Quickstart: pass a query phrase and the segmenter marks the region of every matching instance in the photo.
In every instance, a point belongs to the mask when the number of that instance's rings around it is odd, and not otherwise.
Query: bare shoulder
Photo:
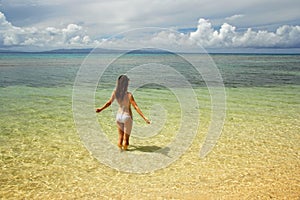
[[[127,92],[128,98],[131,100],[133,100],[133,94],[131,92]]]
[[[113,96],[117,95],[116,94],[116,90],[113,90],[112,95]]]

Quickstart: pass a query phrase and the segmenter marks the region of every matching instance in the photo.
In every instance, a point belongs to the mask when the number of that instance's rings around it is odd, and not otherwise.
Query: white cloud
[[[0,12],[0,26],[1,24],[0,33],[0,46],[7,46],[5,47],[14,46],[22,46],[27,47],[33,46],[47,48],[54,48],[75,47],[79,48],[87,45],[94,46],[96,41],[92,41],[88,35],[87,36],[83,28],[83,27],[76,24],[69,24],[64,28],[48,27],[44,28],[28,27],[18,27],[13,25],[7,21],[3,13]]]
[[[245,16],[241,14],[237,14],[229,17],[226,17],[225,20],[233,21],[244,17]]]
[[[219,29],[214,28],[214,25],[207,19],[200,18],[196,30],[192,32],[182,33],[173,30],[163,29],[156,29],[156,31],[143,29],[144,34],[124,34],[120,37],[115,37],[111,39],[102,40],[102,43],[92,36],[87,34],[87,27],[73,23],[67,25],[62,27],[21,27],[15,26],[7,20],[4,14],[0,12],[0,47],[14,47],[18,46],[26,48],[33,47],[40,47],[45,49],[62,48],[79,48],[94,47],[101,43],[101,47],[125,49],[135,47],[139,44],[139,47],[165,47],[166,49],[171,46],[181,49],[195,48],[195,45],[201,46],[205,48],[287,48],[300,47],[300,26],[284,25],[277,28],[274,32],[265,30],[254,30],[250,28],[242,32],[236,27],[228,23],[223,23]],[[230,18],[238,18],[242,16],[235,15]]]
[[[98,0],[53,0],[49,1],[41,0],[1,0],[2,5],[0,9],[4,14],[5,12],[12,23],[21,27],[27,26],[44,27],[55,27],[58,25],[66,27],[69,24],[78,24],[88,28],[90,38],[97,37],[97,34],[104,35],[110,35],[133,28],[146,27],[169,27],[190,28],[199,17],[205,17],[211,19],[215,26],[221,26],[225,21],[240,28],[246,29],[249,27],[261,27],[268,28],[268,31],[275,31],[276,27],[286,24],[295,25],[299,22],[300,16],[299,8],[300,4],[300,0],[250,0],[246,1],[234,0],[220,0],[216,2],[209,0],[182,0],[178,1],[166,0],[162,1],[158,0],[129,0],[125,1],[115,0],[110,1]]]
[[[9,23],[6,19],[5,15],[1,12],[0,13],[0,31],[6,29],[11,28],[12,27],[11,23]]]
[[[254,48],[281,48],[287,48],[300,47],[300,26],[293,26],[285,25],[280,27],[274,32],[269,32],[264,30],[254,31],[250,28],[244,32],[240,32],[236,31],[236,27],[229,24],[225,23],[221,26],[220,30],[215,30],[209,20],[200,19],[198,23],[197,30],[190,33],[190,39],[197,43],[197,44],[207,48],[241,47]]]

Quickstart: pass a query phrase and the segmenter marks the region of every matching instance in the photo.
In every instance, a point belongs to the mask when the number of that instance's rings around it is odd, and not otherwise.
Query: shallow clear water
[[[213,151],[204,159],[199,159],[199,150],[204,140],[210,120],[210,96],[201,77],[195,74],[192,68],[184,66],[179,58],[173,55],[132,55],[116,62],[103,75],[97,88],[95,106],[101,106],[109,97],[117,76],[131,66],[154,61],[175,66],[193,85],[199,102],[200,124],[197,135],[188,151],[175,162],[168,167],[149,174],[138,174],[122,173],[103,165],[91,156],[81,142],[74,125],[72,107],[72,94],[75,77],[86,55],[82,54],[0,54],[0,143],[1,147],[0,158],[0,197],[9,198],[124,198],[136,197],[141,199],[161,197],[178,199],[185,197],[192,199],[201,198],[245,198],[271,197],[295,199],[300,196],[299,152],[300,88],[300,55],[211,55],[221,73],[226,87],[227,101],[227,114],[222,135]],[[159,134],[147,140],[132,136],[129,150],[136,153],[155,152],[171,141],[179,119],[180,108],[174,97],[168,90],[153,85],[134,91],[135,98],[144,112],[148,115],[154,100],[167,109],[168,120]],[[117,140],[113,106],[97,118],[111,143],[115,144]],[[135,113],[136,125],[143,125],[143,121]],[[114,55],[98,55],[107,58]],[[187,55],[198,58],[202,55]]]

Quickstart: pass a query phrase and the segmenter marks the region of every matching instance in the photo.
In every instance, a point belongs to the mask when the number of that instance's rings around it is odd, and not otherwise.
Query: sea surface
[[[68,87],[73,86],[76,75],[79,68],[84,63],[87,56],[86,54],[55,54],[45,53],[41,54],[35,53],[0,53],[0,67],[1,72],[0,77],[0,87],[18,86],[41,87]],[[226,87],[260,87],[291,86],[300,84],[300,68],[299,70],[300,55],[284,55],[228,54],[212,54],[210,56],[220,71]],[[121,72],[126,71],[126,67],[134,66],[144,64],[155,62],[167,65],[176,66],[182,73],[195,73],[187,66],[188,64],[181,61],[183,60],[174,54],[131,54],[124,58],[131,58],[125,60],[119,68],[110,67],[106,73],[114,73],[113,76],[119,76],[118,69]],[[119,64],[116,60],[119,55],[107,54],[92,55],[98,60],[110,58],[114,64]],[[207,55],[190,54],[186,56],[198,59],[207,58]]]
[[[54,198],[74,199],[90,198],[113,199],[117,198],[156,199],[181,199],[185,197],[189,199],[207,198],[212,199],[220,198],[229,199],[285,198],[296,199],[300,197],[300,125],[300,55],[242,54],[213,54],[209,55],[195,54],[130,54],[123,56],[112,54],[95,54],[90,56],[86,54],[40,53],[0,53],[0,199],[15,198],[20,199],[33,198],[37,199]],[[85,75],[87,85],[98,66],[103,71],[95,84],[95,108],[105,103],[114,88],[117,77],[121,74],[133,74],[129,83],[143,82],[148,75],[153,80],[168,79],[171,84],[161,85],[155,83],[143,85],[139,88],[130,87],[140,107],[147,116],[151,116],[152,104],[158,104],[166,110],[166,122],[154,136],[147,139],[138,136],[138,129],[134,128],[129,151],[138,153],[155,152],[172,141],[180,120],[180,105],[170,88],[176,87],[184,90],[187,86],[194,89],[200,107],[190,105],[200,111],[200,128],[189,127],[198,133],[190,147],[178,160],[163,169],[146,174],[124,173],[99,162],[89,153],[81,141],[74,123],[72,96],[75,82],[79,76]],[[212,75],[208,81],[187,61],[199,61],[208,71],[212,66],[219,74],[217,87],[224,86],[226,93],[226,117],[222,133],[217,144],[209,155],[203,159],[199,159],[199,151],[210,123],[211,111],[211,99],[207,86],[215,81]],[[113,145],[117,144],[117,132],[114,120],[115,105],[97,116],[99,123]],[[81,74],[82,66],[92,65],[89,74]],[[136,127],[145,125],[135,112]],[[139,72],[139,66],[146,67],[149,73]],[[189,83],[183,87],[177,76]],[[160,122],[152,114],[154,125]],[[174,77],[170,75],[164,69],[172,70]],[[135,70],[141,74],[134,74]]]

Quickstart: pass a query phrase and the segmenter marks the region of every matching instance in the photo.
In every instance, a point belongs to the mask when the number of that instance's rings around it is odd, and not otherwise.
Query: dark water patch
[[[226,87],[273,87],[285,85],[300,85],[300,55],[239,55],[232,54],[228,55],[210,55],[215,63],[221,74]],[[73,85],[78,71],[86,56],[73,54],[69,55],[53,54],[14,54],[4,55],[0,54],[0,87],[15,86],[46,87],[60,87]],[[205,87],[206,85],[201,76],[195,68],[183,58],[175,54],[129,54],[121,58],[114,61],[105,71],[100,80],[103,87],[114,87],[116,79],[120,74],[123,74],[134,67],[149,63],[155,63],[172,67],[190,83],[195,87]],[[190,56],[201,61],[204,57],[196,54]],[[99,54],[98,56],[107,56]]]

